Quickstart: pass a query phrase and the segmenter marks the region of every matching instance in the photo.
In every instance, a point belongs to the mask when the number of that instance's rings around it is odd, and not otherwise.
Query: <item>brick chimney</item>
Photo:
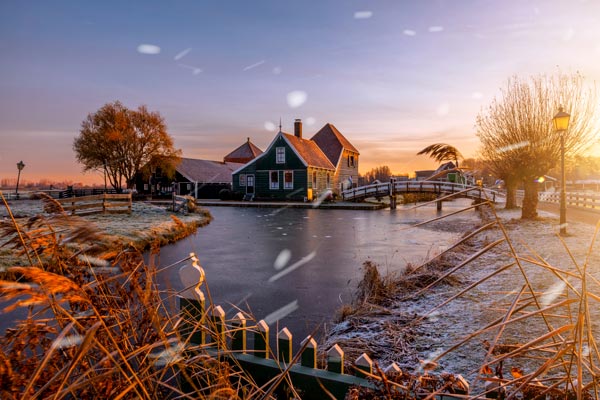
[[[299,138],[302,139],[302,124],[301,119],[295,119],[294,126],[294,135]]]

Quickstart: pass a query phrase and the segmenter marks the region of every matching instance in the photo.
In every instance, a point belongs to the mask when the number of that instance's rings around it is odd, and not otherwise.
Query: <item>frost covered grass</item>
[[[535,221],[518,220],[519,212],[486,208],[482,224],[472,228],[457,245],[418,266],[408,265],[403,273],[392,276],[380,276],[376,266],[368,265],[354,303],[343,307],[339,316],[340,322],[328,332],[327,344],[338,343],[349,356],[365,352],[382,366],[395,362],[407,373],[423,373],[422,363],[433,363],[438,369],[464,375],[471,383],[474,393],[484,398],[486,391],[502,392],[502,396],[524,398],[599,398],[598,379],[600,360],[596,339],[600,333],[598,305],[600,298],[600,246],[596,239],[598,228],[588,224],[570,224],[568,237],[559,237],[557,217],[544,213]]]
[[[50,213],[44,211],[45,203],[41,200],[25,200],[8,203],[8,207],[0,206],[0,226],[9,230],[4,233],[16,232],[9,211],[17,224],[22,227],[25,234],[33,222],[41,223],[43,218],[47,219],[49,223],[56,223],[60,220],[73,224],[87,226],[101,237],[101,241],[94,244],[113,249],[132,246],[139,250],[146,250],[173,242],[196,232],[196,229],[209,223],[213,218],[206,209],[198,208],[196,212],[185,214],[168,212],[166,208],[146,203],[136,202],[132,204],[132,214],[97,214],[80,217],[71,217],[66,220],[61,216],[59,203],[46,201],[46,208]],[[13,235],[5,234],[0,237],[0,268],[5,268],[11,266],[28,265],[29,261],[25,254],[13,249],[15,243]]]
[[[115,399],[153,399],[176,398],[211,399],[221,398],[234,399],[244,394],[249,398],[273,398],[257,386],[242,372],[233,372],[230,365],[210,355],[204,345],[191,343],[189,333],[182,334],[182,327],[191,326],[209,336],[217,337],[215,325],[210,323],[199,326],[190,320],[191,316],[180,313],[175,305],[177,293],[159,291],[156,282],[155,252],[146,262],[140,249],[122,242],[116,247],[105,247],[112,239],[91,225],[89,220],[66,215],[56,211],[50,215],[23,215],[19,218],[11,218],[2,228],[11,238],[10,242],[31,263],[26,266],[8,268],[5,280],[0,280],[0,315],[4,325],[13,320],[13,325],[0,334],[0,399],[40,398]],[[11,313],[25,309],[25,318],[19,321]],[[176,267],[189,261],[191,255],[169,266]]]

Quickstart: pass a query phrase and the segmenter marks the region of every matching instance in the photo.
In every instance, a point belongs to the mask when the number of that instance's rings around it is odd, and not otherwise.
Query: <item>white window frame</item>
[[[276,147],[276,163],[279,164],[285,164],[285,147]]]
[[[271,170],[270,172],[269,170],[269,188],[272,190],[278,190],[280,189],[279,178],[279,171],[275,171]],[[276,173],[277,179],[277,181],[273,181],[272,178],[274,173]]]
[[[240,174],[239,177],[239,186],[241,187],[245,187],[246,185],[246,174]]]
[[[284,189],[288,189],[287,190],[295,188],[294,187],[294,174],[292,170],[286,170],[283,175],[284,179],[283,180],[284,185]],[[287,175],[290,174],[291,176],[291,182],[288,183],[286,180],[286,175]]]

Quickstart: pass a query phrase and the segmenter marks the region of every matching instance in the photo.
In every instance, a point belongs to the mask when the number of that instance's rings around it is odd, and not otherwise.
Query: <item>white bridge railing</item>
[[[440,194],[457,193],[462,192],[461,197],[478,198],[476,199],[485,198],[495,201],[498,192],[477,186],[449,182],[429,181],[397,181],[394,183],[383,183],[373,184],[346,190],[342,192],[342,196],[343,200],[355,201],[370,197],[379,197],[388,196],[392,194],[413,193],[435,193]]]
[[[596,193],[582,192],[566,192],[566,202],[567,206],[572,206],[584,208],[600,209],[600,194]],[[560,191],[554,191],[552,192],[542,192],[538,193],[538,197],[539,201],[553,203],[560,203]]]

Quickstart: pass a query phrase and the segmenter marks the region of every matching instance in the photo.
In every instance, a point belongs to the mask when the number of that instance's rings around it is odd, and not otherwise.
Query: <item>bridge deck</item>
[[[406,193],[433,193],[441,195],[456,193],[457,197],[464,197],[476,199],[488,199],[495,201],[498,192],[477,186],[449,182],[429,181],[397,181],[395,182],[381,183],[363,186],[343,191],[342,196],[343,200],[350,201],[360,201],[370,197],[381,197]]]

